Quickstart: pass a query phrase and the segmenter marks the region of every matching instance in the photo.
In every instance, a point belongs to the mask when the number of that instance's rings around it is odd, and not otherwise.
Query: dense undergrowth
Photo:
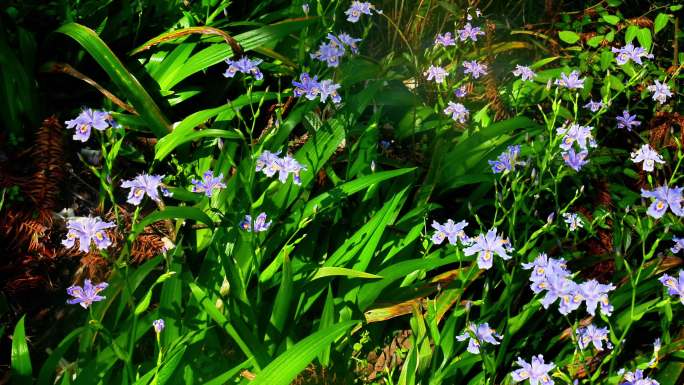
[[[653,2],[610,0],[589,2],[525,1],[246,1],[62,0],[3,2],[0,27],[0,111],[4,119],[0,155],[0,249],[2,253],[0,309],[4,380],[19,384],[513,384],[584,384],[675,385],[684,382],[684,301],[682,175],[684,128],[681,97],[683,63],[680,1]]]

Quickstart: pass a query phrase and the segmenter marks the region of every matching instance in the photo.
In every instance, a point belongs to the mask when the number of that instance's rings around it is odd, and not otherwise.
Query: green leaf
[[[216,129],[208,129],[196,130],[196,128],[215,116],[222,115],[219,119],[224,121],[229,120],[236,116],[236,112],[251,103],[255,103],[276,98],[277,94],[270,92],[253,92],[250,96],[246,95],[242,95],[229,103],[225,105],[210,109],[195,112],[184,119],[175,127],[171,133],[161,138],[155,146],[155,160],[162,160],[167,156],[176,148],[184,143],[204,137],[222,137],[226,139],[240,140],[242,136],[238,131],[228,131]]]
[[[340,267],[324,267],[319,268],[311,279],[312,280],[330,276],[344,276],[352,278],[377,279],[380,279],[384,277],[378,275],[356,270]]]
[[[639,27],[635,25],[630,25],[627,29],[625,33],[625,42],[627,43],[631,43],[636,36],[639,30]]]
[[[170,131],[170,125],[159,108],[137,79],[127,70],[123,64],[93,30],[77,23],[70,23],[62,26],[56,32],[68,35],[79,43],[103,69],[122,93],[124,93],[138,113],[144,118],[156,136],[161,137]]]
[[[291,306],[291,302],[293,294],[293,287],[292,268],[290,260],[286,252],[283,258],[283,269],[280,287],[278,289],[272,311],[270,321],[272,329],[269,334],[270,340],[281,339],[283,330],[289,315],[292,311]]]
[[[255,358],[257,367],[267,362],[267,356],[262,347],[252,335],[249,331],[245,330],[238,331],[230,322],[216,307],[204,290],[196,284],[192,282],[188,284],[195,299],[209,316],[221,327],[227,332],[246,356]]]
[[[25,385],[32,384],[32,365],[26,340],[24,323],[25,319],[23,315],[17,324],[16,324],[12,339],[11,354],[11,364],[10,364],[12,384]]]
[[[670,18],[670,14],[668,14],[661,13],[656,16],[654,23],[654,35],[656,34],[666,26]]]
[[[595,48],[603,41],[604,37],[603,35],[598,35],[589,39],[587,42],[588,45]]]
[[[637,33],[637,39],[644,50],[649,51],[651,47],[652,42],[652,38],[650,29],[646,28],[640,28],[638,32]]]
[[[621,19],[617,16],[608,14],[604,14],[603,16],[602,14],[602,19],[606,22],[612,25],[617,25],[620,20]]]
[[[165,358],[164,362],[159,370],[155,376],[153,383],[157,385],[164,385],[172,376],[180,363],[187,348],[187,346],[182,346],[169,357]]]
[[[327,345],[331,343],[359,321],[347,321],[330,327],[322,331],[318,331],[300,341],[280,355],[259,373],[249,385],[289,385],[292,381]]]
[[[229,383],[240,371],[249,366],[253,359],[250,358],[233,368],[206,382],[205,381],[204,385],[223,385]]]
[[[162,210],[155,211],[143,218],[140,222],[133,226],[133,234],[136,235],[140,233],[145,227],[155,222],[167,219],[192,219],[205,224],[213,228],[214,223],[211,218],[200,209],[195,207],[185,207],[167,206]]]
[[[580,36],[576,33],[571,31],[560,31],[558,34],[560,39],[565,42],[569,44],[573,44],[580,40]]]

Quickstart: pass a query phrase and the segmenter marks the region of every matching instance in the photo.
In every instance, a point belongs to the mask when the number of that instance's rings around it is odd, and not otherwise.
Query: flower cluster
[[[535,76],[536,78],[536,73],[529,67],[528,66],[516,65],[516,69],[513,71],[513,75],[519,77],[524,81],[534,80]]]
[[[454,38],[453,39],[452,34],[451,32],[447,32],[443,34],[438,34],[435,39],[434,46],[436,47],[441,46],[446,47],[451,46],[455,46],[456,42]]]
[[[320,96],[320,102],[325,102],[329,97],[333,103],[337,104],[341,102],[341,97],[337,91],[342,85],[334,83],[330,79],[319,81],[316,75],[312,79],[308,73],[301,73],[299,82],[293,80],[292,84],[295,87],[293,93],[295,97],[304,97],[309,100],[313,100]]]
[[[127,200],[130,203],[136,206],[140,204],[145,194],[147,194],[153,201],[158,202],[161,200],[158,193],[159,188],[164,186],[161,185],[164,175],[151,175],[143,173],[131,180],[123,181],[121,185],[124,188],[128,188],[130,189]],[[164,193],[168,194],[167,190],[162,190]]]
[[[665,162],[660,154],[655,151],[649,144],[644,144],[638,149],[631,153],[630,159],[635,163],[643,162],[642,166],[642,170],[645,171],[650,172],[654,170],[655,163],[664,164]]]
[[[289,175],[292,174],[295,185],[301,185],[300,174],[301,170],[306,170],[306,167],[293,158],[292,156],[288,154],[282,158],[279,157],[280,151],[273,153],[265,149],[259,156],[256,162],[255,168],[257,172],[262,171],[266,176],[271,177],[278,173],[278,179],[284,184],[287,180]]]
[[[464,61],[462,65],[463,65],[464,69],[464,74],[470,74],[474,79],[478,79],[482,75],[487,75],[487,65],[483,63],[480,63],[474,60],[470,61]]]
[[[67,128],[75,130],[73,137],[74,140],[78,140],[85,143],[89,138],[93,128],[99,131],[103,131],[110,127],[118,127],[118,124],[112,119],[111,112],[89,109],[91,108],[83,108],[80,114],[76,118],[65,122]]]
[[[653,85],[650,85],[646,88],[651,92],[653,92],[652,99],[659,102],[659,104],[664,104],[667,100],[667,98],[672,97],[672,92],[671,92],[667,83],[661,83],[657,80],[655,80]]]
[[[154,331],[158,334],[162,332],[165,327],[165,323],[163,319],[156,319],[158,320],[154,320],[152,324],[153,326]]]
[[[368,15],[372,15],[372,11],[375,11],[377,13],[381,13],[381,11],[376,9],[371,3],[354,0],[351,5],[349,9],[344,12],[347,16],[347,21],[354,23],[358,22],[362,14]]]
[[[493,345],[497,345],[501,343],[496,339],[502,339],[502,336],[496,333],[496,331],[489,326],[488,323],[484,323],[477,325],[473,323],[470,323],[464,332],[455,338],[459,341],[469,340],[467,351],[473,354],[480,354],[480,346],[484,343],[488,343]]]
[[[617,124],[617,128],[625,128],[629,131],[631,131],[633,127],[637,127],[641,125],[640,121],[636,120],[636,115],[630,115],[629,110],[623,110],[623,116],[616,116]]]
[[[346,52],[346,46],[355,54],[358,53],[358,48],[357,43],[362,39],[356,39],[345,33],[336,36],[330,33],[326,35],[329,42],[320,43],[321,44],[316,52],[310,54],[311,58],[325,62],[330,67],[337,67],[339,64],[339,58],[343,56]]]
[[[667,274],[665,274],[658,279],[668,290],[668,294],[672,296],[679,296],[680,302],[684,305],[684,270],[680,270],[679,273],[678,278],[673,277]]]
[[[451,119],[457,122],[465,123],[469,116],[469,111],[464,105],[460,103],[456,103],[449,101],[447,107],[442,111],[447,115],[451,115]]]
[[[567,165],[576,171],[578,171],[589,162],[585,159],[588,155],[588,147],[596,147],[596,143],[591,132],[594,127],[588,126],[582,126],[574,123],[569,126],[570,127],[564,126],[557,129],[558,134],[563,135],[560,148],[565,151],[560,154]],[[577,152],[574,146],[575,142],[579,148],[579,152]]]
[[[586,327],[577,328],[576,332],[578,339],[578,345],[582,350],[587,348],[591,343],[599,351],[603,351],[603,343],[605,340],[607,349],[612,349],[612,346],[608,340],[608,328],[599,328],[592,324],[591,324]]]
[[[244,56],[239,59],[234,61],[230,59],[226,59],[225,61],[229,66],[226,71],[223,75],[228,78],[232,78],[239,72],[248,75],[253,75],[255,79],[259,80],[263,79],[263,74],[257,66],[263,62],[261,59],[256,59],[252,60],[245,56]]]
[[[602,108],[604,107],[604,104],[602,100],[595,102],[592,98],[588,103],[583,106],[588,109],[592,112],[597,112]]]
[[[67,233],[66,238],[61,242],[65,247],[70,248],[74,247],[76,239],[79,243],[79,250],[83,252],[89,252],[93,242],[98,250],[106,249],[112,242],[106,230],[116,226],[115,223],[102,221],[99,217],[87,217],[76,217],[72,218],[67,221]]]
[[[433,80],[433,78],[436,83],[443,83],[446,78],[447,75],[448,77],[448,73],[444,68],[437,66],[431,65],[428,69],[428,70],[424,72],[424,76],[426,76],[427,80]]]
[[[266,222],[267,217],[266,213],[263,212],[258,215],[253,222],[251,215],[247,214],[244,219],[240,222],[239,226],[244,230],[250,232],[262,232],[268,230],[272,222],[272,221]]]
[[[576,310],[585,302],[587,311],[591,316],[595,315],[596,308],[600,303],[600,312],[608,316],[612,315],[613,307],[608,300],[608,292],[616,288],[611,284],[606,285],[592,279],[579,285],[570,279],[571,274],[563,259],[548,258],[547,254],[541,253],[533,262],[522,264],[523,269],[532,270],[530,278],[532,291],[536,294],[546,290],[545,296],[541,300],[542,307],[547,308],[560,298],[559,312],[564,315]]]
[[[457,32],[461,41],[466,41],[469,39],[475,42],[478,40],[478,36],[486,34],[482,31],[480,27],[473,27],[468,21],[463,28],[464,29],[457,30]]]
[[[569,225],[568,226],[570,231],[574,231],[578,228],[582,228],[583,227],[583,223],[581,219],[577,213],[567,213],[567,212],[563,214],[564,220],[564,222]]]
[[[494,174],[513,171],[516,165],[523,165],[526,163],[518,160],[520,152],[520,145],[514,145],[512,146],[508,146],[506,151],[502,152],[497,158],[497,160],[488,160],[488,162],[492,168]]]
[[[92,303],[104,300],[107,297],[98,295],[98,294],[109,286],[105,281],[93,286],[90,279],[85,279],[83,287],[77,285],[73,285],[67,288],[67,294],[75,298],[67,300],[67,304],[78,304],[86,310]]]
[[[629,43],[622,47],[618,48],[612,47],[612,52],[617,54],[615,58],[617,63],[621,66],[627,64],[631,60],[638,64],[642,65],[642,58],[652,59],[654,57],[652,54],[648,54],[642,47],[635,47],[633,44]]]
[[[459,241],[463,244],[467,244],[469,240],[463,229],[469,224],[465,220],[455,223],[452,219],[448,219],[448,221],[443,224],[438,223],[437,221],[433,221],[432,228],[436,230],[431,239],[433,243],[439,245],[446,239],[448,240],[449,244],[454,245]]]
[[[213,193],[217,191],[226,187],[225,183],[223,181],[223,174],[221,173],[218,177],[214,177],[214,173],[212,170],[208,170],[203,173],[202,180],[192,179],[191,181],[192,185],[191,192],[204,193],[208,197],[212,197]]]
[[[513,257],[507,253],[514,251],[514,250],[510,243],[510,241],[497,234],[497,228],[492,228],[485,234],[479,234],[476,238],[471,238],[469,246],[463,250],[465,256],[469,256],[477,253],[477,261],[479,269],[488,269],[492,267],[493,261],[493,256],[497,255],[504,260],[508,260]]]
[[[624,369],[619,371],[619,374],[623,375],[623,382],[620,383],[620,385],[659,385],[658,381],[655,380],[648,377],[644,377],[643,371],[641,369],[637,369],[633,372],[624,372]]]
[[[539,384],[544,385],[553,385],[554,381],[550,377],[549,372],[555,368],[555,364],[551,363],[545,364],[543,355],[540,354],[532,357],[529,363],[518,357],[516,362],[521,368],[511,372],[511,376],[514,382],[519,382],[529,380],[531,385],[535,385]]]
[[[564,74],[566,73],[561,73],[561,78],[556,80],[555,83],[557,86],[564,87],[571,90],[576,89],[584,89],[584,82],[586,78],[579,78],[580,74],[578,71],[573,70],[569,75]]]
[[[681,205],[684,198],[682,195],[683,188],[675,186],[671,188],[666,185],[662,185],[651,192],[641,188],[641,196],[645,198],[655,198],[647,210],[647,214],[657,219],[661,218],[666,212],[668,208],[676,215],[680,217],[684,216],[684,212]]]

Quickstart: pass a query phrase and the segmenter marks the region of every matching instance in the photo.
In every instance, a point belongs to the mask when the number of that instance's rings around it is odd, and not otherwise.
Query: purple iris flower
[[[570,271],[567,270],[567,266],[564,259],[558,259],[550,258],[544,253],[540,253],[534,261],[530,263],[523,263],[522,266],[524,270],[532,270],[530,280],[532,283],[530,287],[536,295],[537,294],[549,288],[549,277],[555,277],[566,278],[570,276]]]
[[[329,33],[327,36],[329,43],[321,43],[318,50],[310,55],[313,59],[316,59],[327,63],[328,67],[337,67],[339,64],[339,58],[343,56],[345,52],[344,44],[334,35]]]
[[[461,41],[465,41],[471,39],[475,43],[478,39],[478,35],[483,35],[485,34],[480,27],[472,27],[470,23],[466,23],[463,29],[457,31],[457,32]]]
[[[503,259],[508,260],[513,258],[507,253],[513,251],[509,241],[501,236],[497,235],[497,228],[493,228],[485,234],[481,234],[471,240],[472,244],[463,250],[465,255],[469,256],[477,253],[477,261],[479,269],[488,269],[492,267],[493,260],[493,256],[497,255]]]
[[[278,163],[280,151],[273,153],[265,149],[259,156],[256,162],[256,172],[262,171],[266,176],[271,177],[281,169]]]
[[[602,314],[609,316],[612,314],[613,308],[609,301],[608,292],[614,290],[615,286],[611,284],[601,284],[593,279],[580,284],[579,287],[580,291],[585,300],[587,312],[594,317],[597,305],[600,305],[600,310]]]
[[[83,287],[77,285],[73,285],[67,288],[67,294],[75,298],[67,300],[67,304],[80,304],[86,310],[92,303],[104,300],[106,297],[97,294],[108,287],[108,285],[105,281],[93,286],[90,279],[85,279]]]
[[[627,63],[631,60],[636,62],[638,64],[642,64],[641,58],[644,57],[650,59],[654,58],[652,54],[647,54],[645,50],[641,47],[635,47],[633,44],[629,43],[619,49],[614,47],[610,50],[614,53],[617,53],[616,58],[618,65],[623,65]]]
[[[432,80],[434,79],[436,83],[443,83],[446,77],[447,75],[448,77],[448,72],[444,69],[442,67],[431,65],[428,70],[424,72],[424,74],[427,78],[427,80]]]
[[[97,249],[101,250],[106,248],[112,243],[110,238],[107,234],[105,230],[117,226],[112,222],[106,222],[97,217],[92,217],[77,217],[69,219],[67,223],[67,227],[68,233],[62,243],[65,247],[70,248],[74,246],[77,239],[79,242],[79,250],[83,252],[88,252],[91,246],[91,242],[94,242]]]
[[[83,108],[80,114],[75,119],[66,121],[65,123],[67,128],[76,130],[73,136],[73,140],[78,140],[85,143],[89,138],[92,128],[102,131],[115,124],[111,116],[110,112],[94,110],[89,108]]]
[[[617,116],[616,119],[618,123],[616,128],[627,128],[628,132],[632,130],[632,126],[636,127],[640,126],[641,122],[636,120],[636,114],[631,116],[628,110],[623,110],[623,116]]]
[[[289,174],[293,174],[293,180],[296,185],[301,185],[300,175],[300,171],[305,170],[307,168],[289,155],[288,155],[278,160],[277,163],[279,167],[279,172],[278,179],[284,184],[287,180]]]
[[[555,83],[556,85],[570,89],[579,89],[584,87],[584,82],[586,78],[579,78],[580,74],[578,71],[573,70],[569,75],[564,74],[566,73],[561,73],[561,78],[556,80]]]
[[[321,44],[316,52],[310,54],[311,58],[321,61],[326,62],[329,67],[337,67],[339,64],[339,58],[344,55],[345,51],[343,46],[332,43],[321,43]]]
[[[519,77],[524,81],[533,80],[536,75],[535,72],[533,72],[531,68],[527,66],[517,65],[516,64],[516,68],[513,72],[514,75]]]
[[[208,170],[204,172],[202,181],[193,178],[191,182],[193,185],[191,189],[192,192],[196,192],[203,193],[208,197],[212,197],[215,190],[219,190],[226,187],[225,183],[223,183],[223,174],[219,174],[219,177],[213,177],[214,174],[212,170]]]
[[[153,328],[157,334],[161,333],[165,327],[165,323],[163,319],[157,319],[152,322]]]
[[[665,274],[658,279],[664,286],[668,288],[668,294],[673,296],[677,295],[683,305],[684,303],[684,269],[679,271],[678,279],[669,275]]]
[[[578,343],[579,347],[583,350],[591,344],[599,351],[603,351],[603,341],[605,341],[608,349],[613,348],[608,339],[608,329],[604,327],[603,328],[599,328],[592,324],[591,324],[586,327],[579,328],[576,332],[578,336]]]
[[[581,126],[577,124],[572,124],[568,127],[562,127],[557,129],[557,133],[564,135],[560,148],[567,151],[572,147],[573,143],[577,142],[581,150],[587,150],[587,146],[596,147],[596,143],[591,132],[594,127],[588,126]]]
[[[679,238],[675,236],[673,236],[672,240],[675,244],[670,248],[671,252],[675,254],[680,252],[684,247],[684,238]]]
[[[496,333],[496,331],[489,326],[488,323],[484,323],[477,325],[471,322],[462,334],[455,337],[459,341],[469,340],[467,351],[473,354],[479,354],[481,344],[488,343],[495,345],[499,345],[500,343],[497,339],[502,339],[502,336]]]
[[[568,224],[569,228],[570,231],[574,231],[578,228],[583,228],[583,223],[581,219],[577,213],[567,213],[567,212],[563,214],[564,220],[565,223]]]
[[[558,299],[561,298],[561,308],[558,309],[564,314],[568,314],[569,306],[577,285],[577,284],[562,274],[547,274],[544,288],[547,292],[541,301],[542,306],[546,309]],[[565,304],[562,302],[565,297]]]
[[[434,43],[435,47],[442,46],[446,47],[451,46],[455,46],[456,42],[454,38],[453,39],[452,34],[451,32],[447,32],[444,34],[438,34],[435,39]]]
[[[570,148],[568,151],[561,153],[561,155],[566,165],[570,167],[576,171],[580,171],[582,167],[589,162],[585,159],[588,155],[588,150],[583,150],[579,152],[575,152],[574,148]]]
[[[642,167],[644,171],[650,172],[654,170],[655,163],[665,164],[665,162],[660,154],[659,154],[648,144],[644,144],[641,148],[631,153],[631,160],[635,163],[643,162]]]
[[[524,164],[524,162],[518,161],[520,150],[520,145],[515,145],[511,146],[508,146],[506,151],[502,152],[498,157],[497,160],[488,160],[488,162],[492,168],[494,174],[500,173],[508,171],[513,171],[516,165],[520,164]]]
[[[133,179],[122,182],[121,186],[124,188],[129,188],[131,189],[128,196],[127,201],[136,206],[140,204],[145,194],[147,194],[150,198],[156,202],[160,201],[158,190],[162,181],[165,176],[163,175],[151,175],[143,173]]]
[[[292,84],[295,87],[293,93],[295,97],[299,97],[304,96],[309,100],[313,100],[318,97],[321,91],[320,88],[320,84],[317,79],[317,76],[314,76],[312,80],[308,73],[301,73],[300,76],[300,81],[298,82],[293,80]]]
[[[652,99],[659,102],[659,104],[664,104],[667,100],[668,97],[672,97],[672,92],[671,92],[667,83],[661,83],[657,80],[655,80],[653,85],[648,86],[647,89],[651,92],[653,92]]]
[[[469,224],[465,220],[455,223],[452,219],[448,219],[443,225],[434,220],[431,227],[436,230],[431,239],[434,244],[439,245],[446,239],[448,240],[449,244],[456,245],[459,240],[463,243],[468,243],[468,238],[463,229]]]
[[[635,372],[628,372],[624,373],[623,380],[624,382],[620,383],[620,385],[660,385],[657,381],[648,377],[644,377],[642,369],[636,369]]]
[[[548,373],[556,367],[554,363],[545,364],[543,355],[540,354],[536,356],[533,356],[530,363],[527,362],[518,357],[516,362],[521,368],[511,372],[511,376],[514,382],[520,382],[528,379],[531,385],[553,385],[554,382]]]
[[[455,122],[465,123],[469,116],[469,112],[462,103],[456,103],[449,101],[447,107],[443,111],[446,115],[451,115],[452,120],[457,121]]]
[[[592,98],[584,107],[589,109],[592,112],[596,112],[603,108],[604,104],[603,104],[602,100],[597,101],[599,102],[594,102]]]
[[[340,33],[337,37],[342,43],[349,47],[352,53],[357,55],[359,51],[357,43],[363,40],[359,38],[354,38],[349,35],[350,34],[344,33]]]
[[[372,10],[375,10],[375,12],[380,13],[380,11],[376,10],[372,4],[368,2],[362,2],[354,0],[351,5],[349,9],[344,12],[347,16],[347,21],[354,23],[358,22],[361,15],[364,14],[368,15],[372,15]]]
[[[481,64],[474,60],[471,61],[464,61],[463,64],[464,70],[464,74],[470,74],[474,79],[478,79],[482,75],[487,75],[487,64]]]
[[[255,79],[259,80],[263,79],[263,75],[258,66],[264,60],[258,59],[252,60],[245,56],[243,56],[238,60],[234,61],[230,59],[226,59],[225,61],[229,66],[225,73],[223,75],[229,78],[233,78],[237,72],[240,72],[249,75],[253,75]]]
[[[676,186],[671,188],[666,185],[658,187],[652,191],[641,189],[641,196],[645,198],[653,198],[655,199],[649,207],[646,213],[657,219],[663,216],[669,207],[674,214],[678,216],[684,216],[684,211],[682,210],[681,203],[683,199],[682,194],[683,189]]]
[[[462,85],[454,91],[455,96],[458,98],[462,98],[466,96],[468,94],[466,85]]]
[[[341,102],[341,97],[337,91],[342,85],[334,83],[332,80],[324,80],[320,82],[320,98],[321,102],[325,102],[329,96],[333,103],[338,104]]]
[[[244,219],[240,222],[239,226],[244,230],[250,232],[262,232],[268,230],[272,222],[272,221],[266,222],[267,217],[266,213],[262,212],[257,217],[254,222],[252,227],[252,219],[251,215],[247,214]]]

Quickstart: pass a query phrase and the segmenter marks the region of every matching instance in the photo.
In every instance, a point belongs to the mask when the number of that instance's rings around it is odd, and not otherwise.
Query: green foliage
[[[66,150],[71,170],[68,189],[77,214],[98,216],[114,223],[112,245],[87,255],[103,259],[105,273],[65,268],[78,284],[89,274],[110,284],[88,309],[64,304],[66,295],[60,286],[58,300],[63,321],[36,340],[27,339],[23,316],[15,325],[11,346],[11,381],[22,384],[246,384],[285,385],[293,383],[511,384],[517,358],[541,354],[556,367],[551,373],[556,384],[618,384],[618,368],[641,369],[664,385],[682,380],[681,304],[657,282],[664,272],[675,276],[670,247],[684,229],[675,212],[656,219],[646,213],[651,200],[640,198],[640,190],[681,183],[681,61],[673,43],[681,41],[679,4],[663,2],[636,9],[618,0],[594,3],[582,11],[551,3],[543,13],[538,1],[491,2],[479,17],[464,2],[373,2],[377,8],[354,24],[345,20],[350,1],[310,1],[306,13],[302,1],[59,1],[59,9],[36,7],[58,21],[57,34],[44,34],[64,52],[36,53],[38,31],[26,29],[12,11],[4,11],[0,33],[0,96],[9,100],[0,107],[17,145],[43,113],[37,90],[44,86],[45,105],[58,105],[61,121],[75,117],[81,105],[108,111],[118,125],[92,132],[88,143],[101,151],[99,164],[77,154],[84,145],[68,139]],[[614,311],[587,317],[585,305],[566,316],[529,289],[530,272],[522,267],[543,253],[566,260],[574,283],[595,278],[616,287],[608,296]],[[596,148],[588,144],[587,164],[577,171],[565,165],[564,130],[571,122],[592,127]],[[143,173],[162,175],[170,194],[134,206],[121,183]],[[295,96],[293,83],[304,72],[339,83],[340,104]],[[357,55],[348,47],[336,68],[311,57],[330,32],[362,38]],[[492,268],[480,268],[480,256],[465,250],[472,240],[491,229],[504,237],[495,246],[509,248],[510,260],[494,256]],[[501,335],[497,346],[480,342],[480,354],[472,354],[458,338],[471,322],[488,325]],[[66,91],[34,76],[37,59],[50,63],[65,62],[82,73],[74,79],[59,78]],[[590,323],[606,327],[613,349],[578,348],[577,329]],[[262,59],[263,80],[252,73],[223,77],[227,60],[244,57]],[[630,160],[630,153],[647,142],[665,159],[651,174]],[[466,237],[438,241],[434,222],[467,220]],[[644,49],[643,63],[618,64],[614,50],[631,43]],[[304,166],[286,178],[283,163],[262,165],[266,150]],[[668,84],[675,96],[659,105],[648,88],[656,80]],[[478,41],[462,41],[454,30],[469,22],[484,29]],[[221,179],[223,186],[206,194],[193,188],[206,172]],[[615,127],[623,109],[635,114],[642,125],[629,131]],[[463,73],[465,59],[486,64],[488,73],[479,78]],[[55,246],[65,237],[64,221],[55,216],[55,225],[46,235]],[[584,81],[582,88],[569,89],[556,81],[575,70]],[[520,145],[507,172],[496,172],[496,159]],[[435,34],[451,31],[459,42],[454,46],[435,46]],[[456,101],[469,110],[463,123],[444,112]],[[448,71],[444,83],[426,79],[431,64]],[[529,81],[511,74],[518,64],[537,72]],[[578,214],[583,227],[570,228],[563,215]],[[257,231],[259,213],[267,214],[267,229]],[[157,334],[151,322],[163,318],[166,327]],[[585,106],[590,100],[604,103],[594,112]],[[653,353],[653,339],[662,339],[662,351]],[[4,184],[0,209],[6,208]],[[387,364],[377,363],[381,351]]]

